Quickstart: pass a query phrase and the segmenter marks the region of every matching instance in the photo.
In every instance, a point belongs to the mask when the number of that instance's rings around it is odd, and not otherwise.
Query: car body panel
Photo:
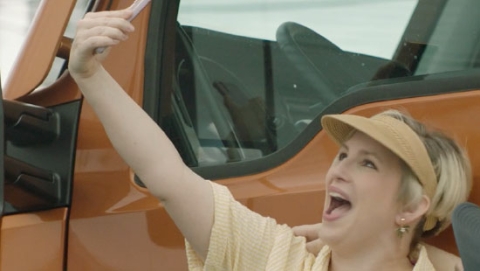
[[[66,242],[66,230],[67,208],[60,208],[51,210],[40,212],[8,216],[2,217],[0,266],[1,270],[63,270]]]

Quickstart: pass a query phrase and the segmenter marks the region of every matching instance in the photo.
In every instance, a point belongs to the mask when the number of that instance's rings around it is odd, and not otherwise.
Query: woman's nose
[[[333,163],[330,169],[330,174],[332,178],[332,180],[336,180],[349,181],[350,179],[351,169],[352,165],[351,161],[347,158],[345,158],[339,161],[336,161],[336,163]]]

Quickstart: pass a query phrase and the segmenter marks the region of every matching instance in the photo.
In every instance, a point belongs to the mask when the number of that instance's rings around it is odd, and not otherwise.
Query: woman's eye
[[[347,156],[347,154],[343,152],[342,152],[338,154],[338,160],[340,161],[346,158]]]
[[[376,165],[371,161],[367,159],[363,161],[363,165],[370,168],[375,169],[377,169]]]

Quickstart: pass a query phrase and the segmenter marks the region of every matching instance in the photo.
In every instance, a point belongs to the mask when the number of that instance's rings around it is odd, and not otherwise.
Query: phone
[[[136,0],[130,5],[129,10],[130,8],[133,12],[132,16],[127,20],[132,21],[147,5],[151,0]],[[95,53],[97,54],[101,54],[107,48],[105,47],[100,47],[95,49]]]
[[[129,8],[130,9],[132,9],[133,13],[131,17],[127,20],[131,21],[139,14],[141,10],[143,10],[146,6],[151,0],[135,0]]]

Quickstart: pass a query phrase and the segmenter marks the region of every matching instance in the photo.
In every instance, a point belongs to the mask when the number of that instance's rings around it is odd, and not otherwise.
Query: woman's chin
[[[332,224],[325,221],[324,221],[319,229],[319,237],[324,243],[330,247],[331,247],[345,239],[346,232],[341,230],[341,228],[337,226],[331,225]]]

